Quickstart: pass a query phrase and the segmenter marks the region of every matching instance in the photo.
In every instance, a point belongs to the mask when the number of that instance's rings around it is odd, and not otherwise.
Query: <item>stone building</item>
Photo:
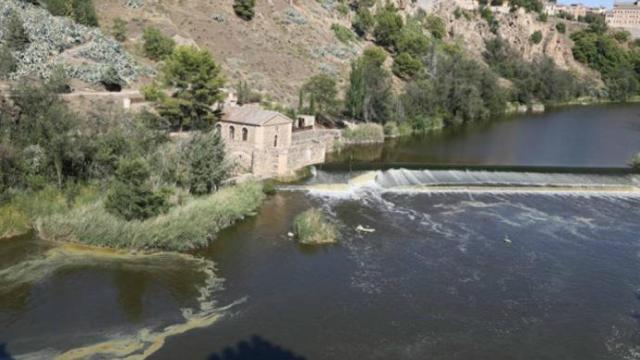
[[[612,10],[606,14],[606,24],[612,27],[633,28],[640,28],[640,1],[624,2],[616,1]]]
[[[314,116],[301,116],[295,121],[278,112],[263,109],[257,104],[229,107],[216,126],[226,144],[228,153],[236,165],[237,174],[250,173],[261,178],[284,176],[290,176],[297,170],[303,167],[324,162],[326,154],[339,134],[333,131],[316,129]]]

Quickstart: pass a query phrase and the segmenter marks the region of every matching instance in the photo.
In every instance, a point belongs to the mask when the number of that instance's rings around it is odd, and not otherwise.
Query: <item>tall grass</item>
[[[39,219],[35,225],[41,238],[57,241],[77,242],[94,246],[148,250],[188,251],[207,246],[220,230],[249,215],[253,214],[261,204],[265,196],[259,183],[247,183],[223,189],[212,195],[193,199],[171,209],[165,214],[142,221],[125,221],[108,213],[101,202],[77,208],[64,215],[53,215]]]
[[[360,124],[353,128],[349,128],[344,130],[342,135],[346,143],[369,143],[384,142],[384,131],[382,126],[378,124],[368,123]]]
[[[294,220],[294,232],[300,243],[309,245],[318,244],[328,244],[337,242],[338,232],[336,225],[330,222],[320,210],[314,208],[306,211],[298,215]]]
[[[632,168],[637,171],[640,171],[640,153],[638,153],[632,158],[631,163]]]
[[[0,238],[10,237],[26,233],[31,230],[33,224],[37,218],[57,214],[66,214],[71,208],[89,203],[93,201],[99,196],[99,192],[97,188],[92,186],[76,186],[70,187],[62,191],[52,186],[48,186],[42,190],[35,192],[19,192],[10,196],[6,203],[0,205]]]

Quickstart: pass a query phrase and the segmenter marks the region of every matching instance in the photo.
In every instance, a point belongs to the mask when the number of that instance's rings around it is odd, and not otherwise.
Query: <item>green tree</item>
[[[204,195],[216,191],[227,177],[229,173],[229,167],[225,159],[225,146],[218,130],[212,130],[206,133],[196,135],[190,143],[188,152],[189,156],[188,178],[190,193],[197,195]]]
[[[320,74],[312,77],[302,86],[302,106],[298,111],[304,111],[315,114],[328,114],[335,113],[337,109],[337,86],[334,78],[325,74]],[[307,103],[306,107],[304,108],[305,98]]]
[[[65,165],[72,156],[74,149],[74,138],[72,132],[77,122],[76,118],[63,101],[52,89],[45,85],[35,84],[28,82],[21,82],[12,89],[10,95],[12,101],[17,109],[17,117],[10,128],[10,140],[22,148],[32,145],[36,145],[44,150],[47,168],[51,168],[58,187],[62,188],[65,178]]]
[[[431,44],[430,40],[424,34],[420,23],[416,21],[409,21],[402,29],[397,38],[395,44],[397,52],[402,53],[404,52],[409,54],[416,58],[420,58],[427,53]]]
[[[385,122],[390,119],[391,111],[391,102],[392,98],[390,74],[383,66],[386,56],[384,50],[376,47],[370,47],[365,50],[363,54],[359,59],[352,63],[349,88],[347,90],[345,103],[348,113],[355,118],[367,122],[371,121],[380,122]]]
[[[252,89],[246,81],[240,81],[236,88],[238,99],[238,105],[242,105],[254,103],[259,103],[261,100],[261,94],[252,90]]]
[[[138,157],[137,159],[130,160],[126,159],[120,161],[115,178],[108,194],[104,205],[106,210],[112,214],[128,221],[137,220],[142,220],[159,215],[169,207],[164,197],[154,192],[148,182],[150,172],[147,163]]]
[[[111,32],[115,39],[120,42],[124,42],[127,38],[127,22],[118,16],[116,19],[114,19],[112,27]]]
[[[255,16],[255,9],[254,11],[255,4],[255,0],[234,0],[233,8],[236,15],[244,20],[249,21]]]
[[[29,37],[24,27],[23,22],[21,18],[17,12],[13,11],[10,15],[8,20],[6,38],[6,44],[11,50],[16,51],[21,51],[25,50],[28,46],[30,42]]]
[[[400,14],[398,14],[397,10],[393,5],[389,4],[379,9],[375,16],[375,26],[373,30],[377,43],[384,47],[391,48],[395,47],[395,42],[400,34],[404,23]]]
[[[176,45],[174,40],[162,34],[159,29],[152,27],[148,27],[144,29],[143,38],[144,44],[143,46],[145,54],[147,57],[155,61],[162,60],[172,53]]]
[[[352,23],[352,26],[354,30],[359,36],[363,37],[370,33],[373,28],[375,24],[375,20],[371,12],[368,7],[359,6],[356,11],[356,15]]]
[[[446,27],[443,19],[435,15],[428,15],[425,20],[425,27],[432,35],[434,37],[438,39],[443,39],[446,34]]]
[[[169,97],[160,92],[158,101],[160,114],[172,123],[175,128],[181,130],[185,128],[194,129],[208,129],[217,118],[217,113],[210,107],[215,103],[221,101],[224,95],[221,90],[225,81],[218,66],[208,51],[189,46],[178,46],[166,60],[162,68],[162,82],[165,88],[175,90]]]
[[[562,34],[566,33],[566,24],[564,22],[560,22],[556,24],[556,28],[558,32]]]

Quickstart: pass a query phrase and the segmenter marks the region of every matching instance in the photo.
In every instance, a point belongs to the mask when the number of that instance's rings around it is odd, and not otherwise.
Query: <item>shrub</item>
[[[114,92],[120,92],[125,84],[125,82],[120,76],[113,66],[109,66],[106,71],[102,74],[100,82],[105,88],[107,91]]]
[[[409,122],[405,121],[398,124],[398,123],[394,121],[389,121],[384,126],[384,130],[385,136],[390,137],[398,137],[411,135],[413,132],[412,126]]]
[[[530,41],[534,44],[539,44],[542,40],[543,36],[541,32],[542,31],[535,31],[530,37]]]
[[[254,6],[255,8],[255,0],[234,0],[233,8],[236,15],[244,20],[249,21],[254,17],[255,13]]]
[[[566,24],[564,22],[560,22],[556,24],[556,28],[558,32],[563,34],[566,33]]]
[[[628,41],[630,39],[631,35],[628,31],[618,31],[613,34],[613,37],[620,43],[624,43]]]
[[[92,0],[41,0],[45,5],[51,14],[55,16],[65,16],[70,17],[79,23],[88,26],[94,27],[98,26],[98,20],[93,2]]]
[[[155,61],[162,60],[171,54],[176,45],[174,40],[162,34],[159,29],[152,27],[148,27],[144,30],[143,37],[144,44],[143,46],[145,54],[147,57]]]
[[[7,46],[0,45],[0,79],[5,80],[9,78],[10,74],[16,71],[18,64],[15,58],[10,50]]]
[[[546,13],[540,13],[538,17],[538,21],[543,22],[547,22],[548,20],[548,14]]]
[[[152,249],[178,251],[189,251],[207,246],[219,231],[254,213],[261,204],[264,198],[261,185],[257,183],[246,183],[223,189],[211,195],[188,200],[183,204],[172,208],[165,214],[142,221],[134,221],[128,222],[107,212],[100,202],[76,208],[65,215],[56,215],[40,218],[35,224],[41,238],[57,241],[68,241],[104,247],[140,249]]]
[[[359,7],[356,11],[356,15],[352,23],[352,27],[357,34],[361,36],[364,36],[371,31],[375,24],[375,20],[370,10],[366,7]]]
[[[21,18],[18,13],[14,11],[10,14],[7,25],[6,44],[11,50],[16,51],[22,51],[26,49],[30,42],[29,37],[23,25],[23,22]]]
[[[119,18],[114,19],[112,27],[111,32],[115,39],[120,42],[124,42],[126,40],[127,36],[127,22],[121,18],[117,17]]]
[[[348,142],[353,143],[384,142],[384,131],[382,126],[378,124],[367,123],[365,124],[360,124],[353,128],[350,128],[343,130],[343,138]]]
[[[414,57],[407,53],[402,53],[396,57],[392,69],[393,73],[402,78],[407,79],[411,78],[418,74],[422,68],[422,62]]]
[[[147,182],[150,175],[150,171],[147,164],[139,158],[132,160],[122,160],[119,164],[116,174],[116,180],[113,182],[105,203],[105,209],[112,214],[128,221],[136,219],[141,220],[156,216],[166,210],[167,206],[165,198],[158,194],[153,192],[150,185]]]
[[[356,37],[354,33],[349,29],[339,24],[335,23],[331,25],[331,29],[334,33],[337,39],[343,43],[348,44],[352,41],[356,39]]]
[[[306,211],[298,215],[294,220],[294,232],[299,242],[308,245],[317,245],[334,243],[337,241],[338,233],[337,227],[329,221],[323,213],[319,210],[314,208]]]
[[[443,39],[446,34],[446,27],[443,19],[437,16],[433,15],[428,15],[425,20],[425,27],[432,35],[434,37],[438,39]]]

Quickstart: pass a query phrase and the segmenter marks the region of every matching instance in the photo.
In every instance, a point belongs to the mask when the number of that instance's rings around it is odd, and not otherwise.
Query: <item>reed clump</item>
[[[336,243],[338,238],[338,231],[337,226],[328,220],[324,213],[317,209],[313,208],[306,211],[298,215],[294,220],[294,233],[300,243],[308,245],[316,245]]]
[[[183,204],[174,206],[165,213],[149,219],[128,221],[117,217],[106,211],[101,201],[75,209],[66,214],[58,214],[38,219],[36,229],[42,238],[55,241],[73,242],[102,247],[148,250],[189,251],[207,246],[219,231],[246,217],[255,213],[265,197],[261,183],[246,183],[225,188],[211,195],[188,199]]]
[[[354,127],[343,130],[343,140],[347,143],[353,144],[364,143],[380,143],[384,142],[384,130],[382,126],[378,124],[370,123],[366,123],[364,124],[360,124]]]
[[[62,190],[52,186],[46,186],[42,190],[25,192],[5,193],[4,196],[6,197],[0,206],[0,238],[6,238],[19,235],[24,234],[32,230],[33,225],[37,218],[57,214],[65,214],[75,207],[90,203],[98,197],[100,192],[96,187],[89,185],[84,186],[72,186]]]
[[[638,153],[632,158],[631,163],[632,168],[637,171],[640,171],[640,153]]]

